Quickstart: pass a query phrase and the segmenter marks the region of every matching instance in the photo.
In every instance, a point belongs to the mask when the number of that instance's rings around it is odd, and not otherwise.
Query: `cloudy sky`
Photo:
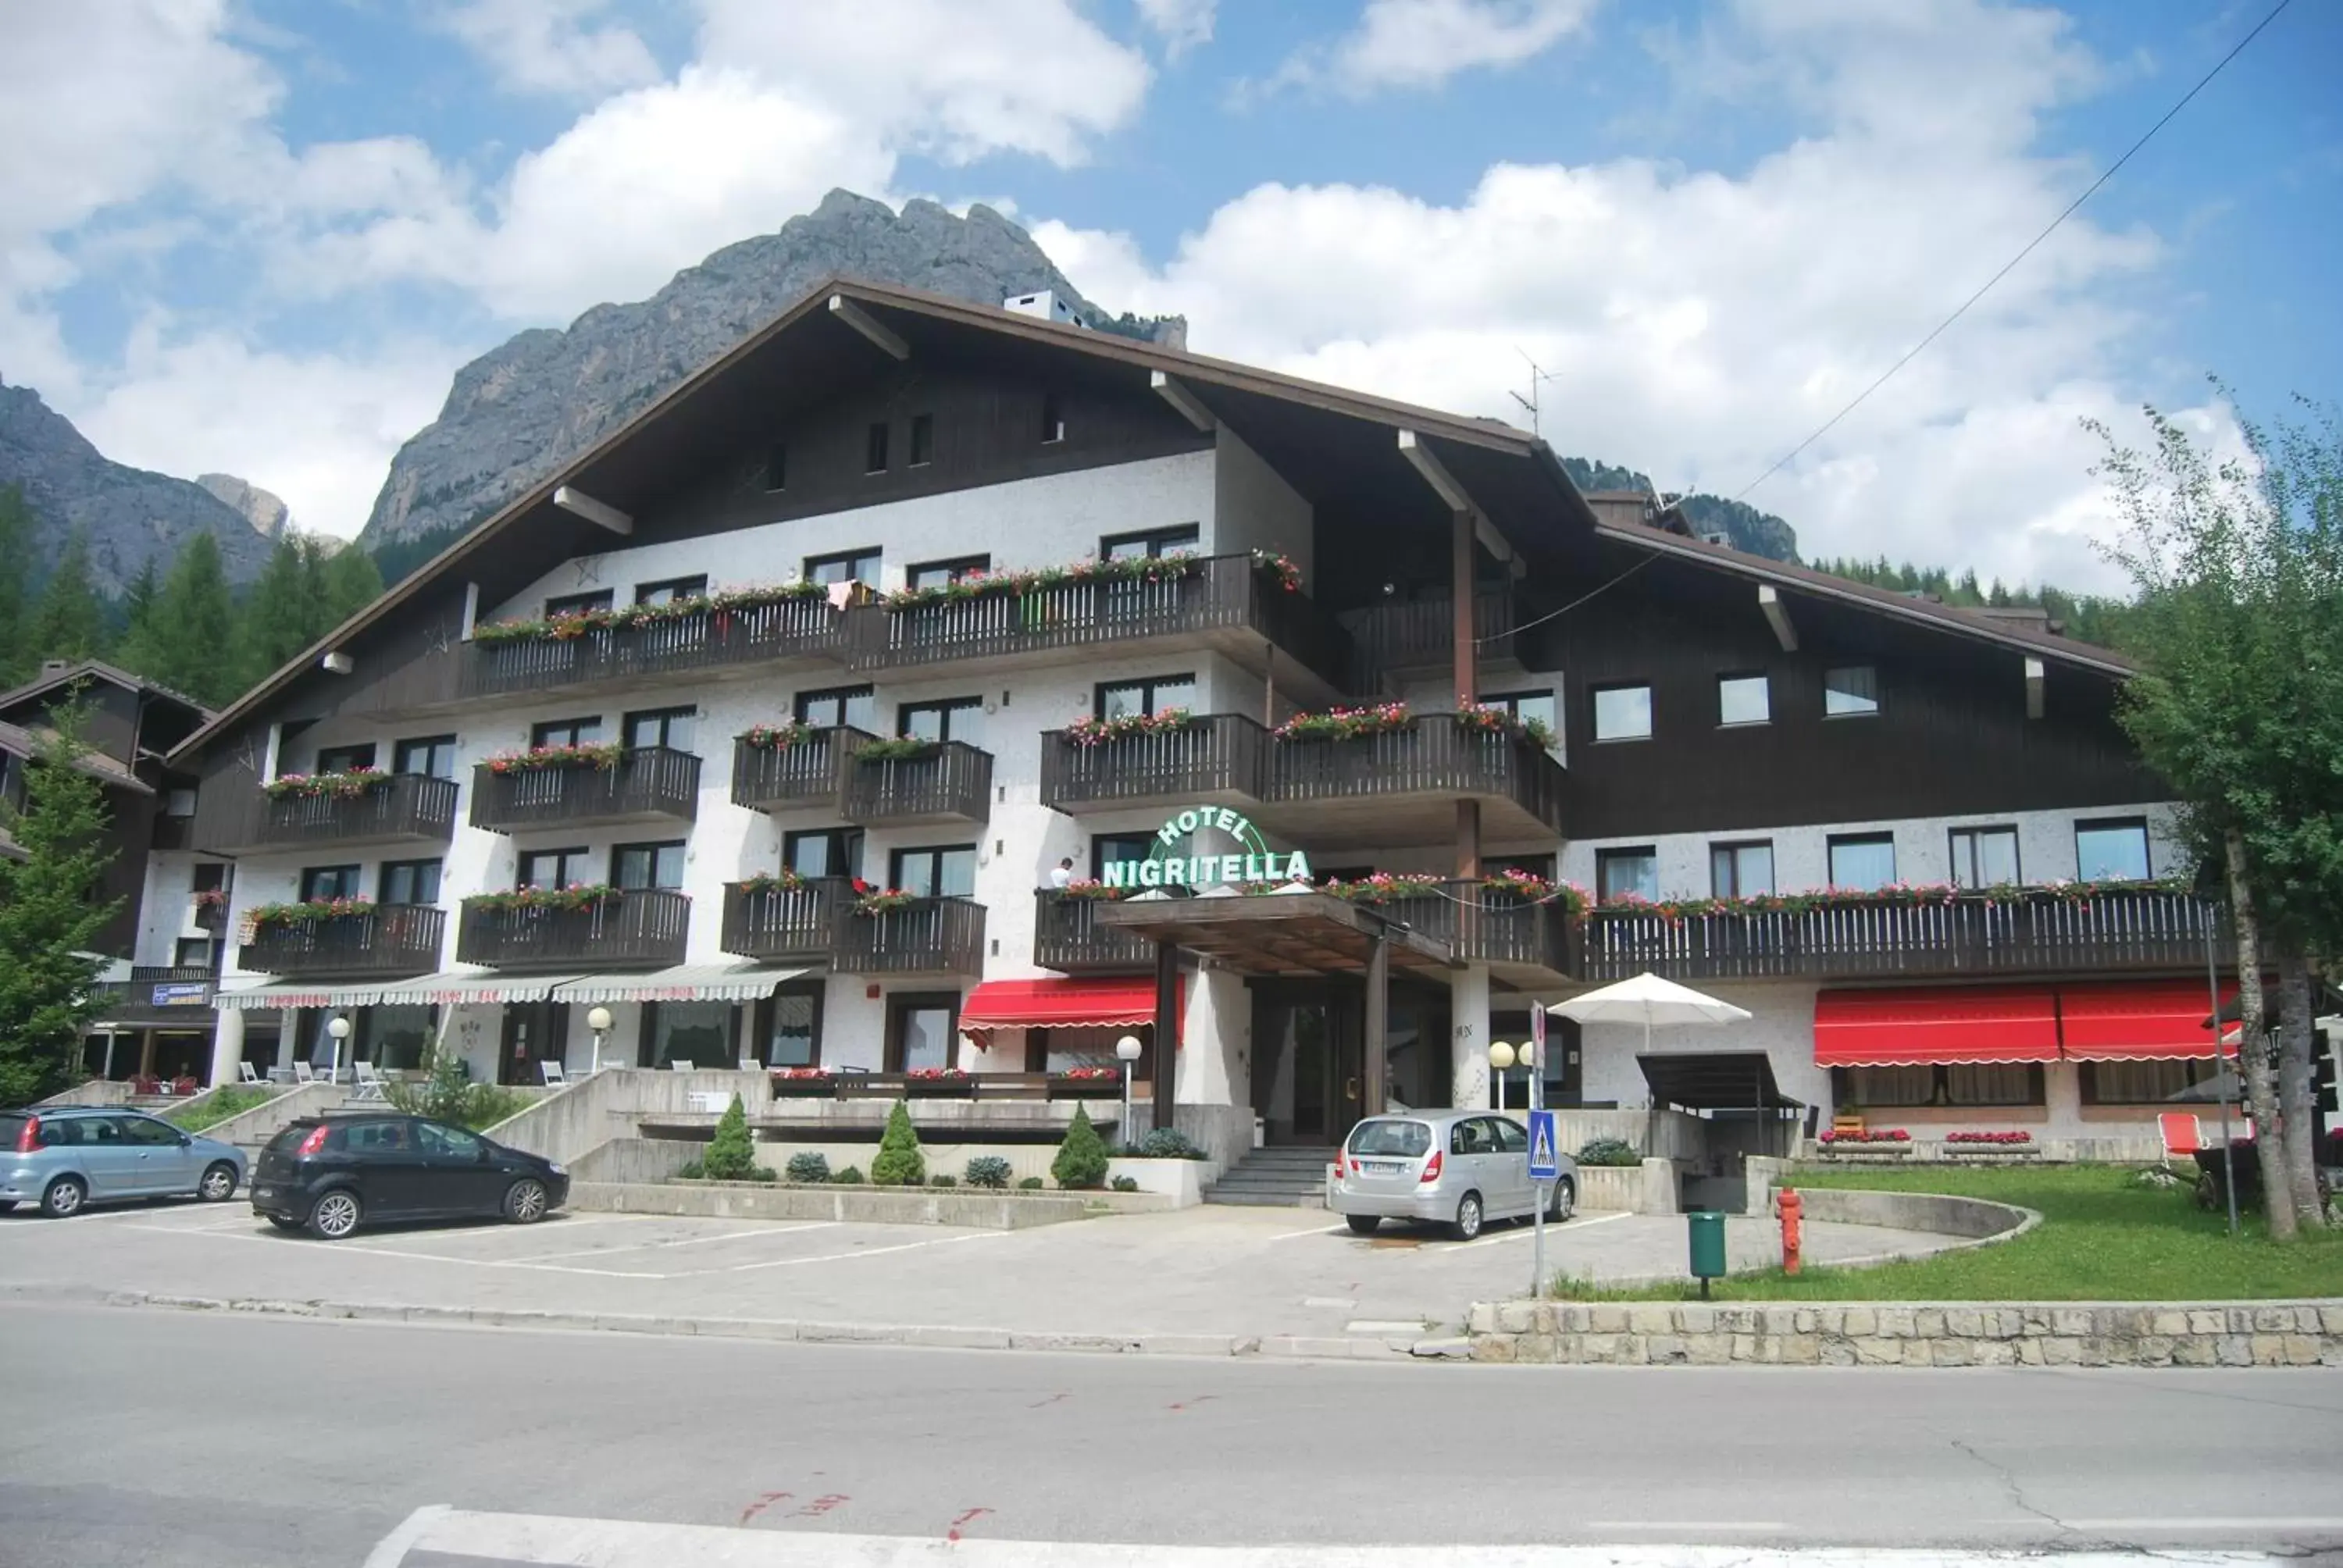
[[[1193,347],[1454,409],[1511,417],[1537,362],[1545,434],[1558,449],[1642,467],[1665,487],[1739,494],[2009,258],[2264,15],[2276,0],[2076,0],[2065,9],[1956,0],[9,0],[0,10],[0,379],[36,387],[116,458],[178,474],[225,468],[281,493],[307,527],[354,533],[399,441],[434,416],[455,367],[523,327],[562,325],[598,300],[640,298],[707,252],[809,208],[828,188],[992,205],[1022,221],[1099,304],[1189,316]],[[2331,269],[2343,215],[2343,5],[2298,0],[2104,191],[1924,357],[1748,499],[1795,521],[1807,554],[1880,553],[2084,586],[2107,581],[2088,538],[2105,525],[2084,417],[2122,420],[2144,400],[2229,428],[2205,375],[2221,374],[2251,414],[2280,412],[2289,392],[2343,398],[2343,297]]]

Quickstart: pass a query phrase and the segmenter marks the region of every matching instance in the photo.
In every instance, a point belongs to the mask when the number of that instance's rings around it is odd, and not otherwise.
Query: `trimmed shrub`
[[[924,1184],[926,1175],[924,1161],[905,1101],[898,1101],[890,1110],[880,1148],[870,1172],[872,1184],[915,1186]]]
[[[754,1147],[750,1138],[741,1096],[735,1094],[718,1123],[701,1161],[704,1174],[712,1181],[749,1181],[756,1167]]]
[[[1127,1145],[1119,1151],[1120,1158],[1173,1159],[1202,1161],[1208,1158],[1206,1153],[1184,1134],[1172,1128],[1160,1128],[1151,1131],[1137,1145]]]
[[[1040,1191],[1044,1189],[1045,1185],[1043,1179],[1037,1177],[1026,1177],[1017,1181],[1017,1188],[1021,1191]]]
[[[1643,1156],[1634,1144],[1621,1139],[1611,1137],[1600,1137],[1590,1141],[1578,1151],[1576,1160],[1579,1164],[1591,1167],[1639,1166]]]
[[[1111,1184],[1113,1191],[1120,1192],[1135,1192],[1141,1190],[1139,1184],[1134,1177],[1125,1175],[1113,1178]]]
[[[929,1177],[929,1187],[941,1189],[958,1187],[958,1181],[956,1178],[947,1173],[939,1172]]]
[[[788,1180],[792,1182],[809,1184],[829,1182],[832,1175],[825,1154],[815,1151],[802,1151],[789,1157],[785,1168]]]
[[[854,1185],[865,1184],[865,1177],[859,1168],[850,1165],[836,1171],[830,1179],[833,1184]]]
[[[1001,1190],[1009,1187],[1012,1168],[1008,1158],[993,1155],[972,1157],[965,1166],[962,1179],[968,1187],[992,1190]]]
[[[1051,1167],[1051,1173],[1061,1189],[1096,1190],[1103,1184],[1107,1174],[1108,1152],[1086,1114],[1086,1109],[1077,1102],[1075,1114]]]
[[[702,1161],[696,1159],[685,1162],[675,1173],[677,1177],[682,1179],[696,1180],[704,1178],[705,1173]]]

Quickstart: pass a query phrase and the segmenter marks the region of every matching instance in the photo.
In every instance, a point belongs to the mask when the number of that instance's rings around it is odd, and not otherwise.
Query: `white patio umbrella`
[[[1550,1006],[1547,1011],[1582,1022],[1643,1023],[1647,1054],[1653,1025],[1717,1025],[1751,1020],[1753,1015],[1745,1010],[1647,972]]]

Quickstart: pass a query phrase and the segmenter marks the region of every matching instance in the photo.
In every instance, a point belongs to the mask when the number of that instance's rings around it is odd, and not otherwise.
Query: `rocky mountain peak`
[[[244,517],[259,535],[272,539],[281,535],[289,524],[289,509],[280,498],[236,476],[216,473],[196,475],[195,483]]]

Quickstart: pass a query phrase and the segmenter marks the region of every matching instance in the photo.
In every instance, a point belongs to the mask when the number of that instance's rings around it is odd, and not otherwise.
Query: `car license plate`
[[[1365,1170],[1373,1174],[1396,1174],[1402,1172],[1405,1168],[1404,1162],[1389,1161],[1362,1161]]]

